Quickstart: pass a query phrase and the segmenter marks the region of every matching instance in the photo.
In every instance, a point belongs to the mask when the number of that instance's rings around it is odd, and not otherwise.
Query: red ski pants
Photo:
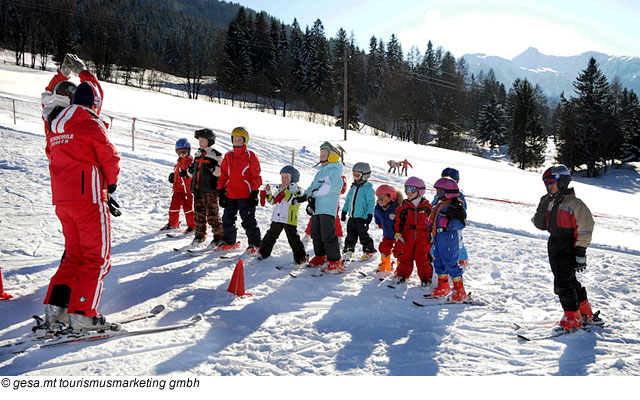
[[[398,266],[396,270],[397,276],[402,276],[408,279],[410,277],[413,270],[413,263],[415,262],[420,280],[432,280],[433,270],[429,254],[430,252],[431,244],[428,239],[421,240],[419,235],[416,241],[411,235],[407,235],[408,237],[400,247],[401,252],[397,258],[398,260]]]
[[[378,249],[382,256],[386,256],[388,257],[392,255],[397,258],[398,258],[400,251],[400,246],[396,245],[396,241],[385,237],[383,239],[380,243]]]
[[[65,243],[65,253],[56,273],[51,279],[44,304],[50,304],[52,292],[56,287],[67,287],[70,291],[68,302],[68,313],[89,316],[94,316],[98,315],[97,309],[103,287],[103,280],[111,268],[110,254],[111,248],[110,223],[110,215],[105,201],[98,204],[90,204],[56,205],[56,214],[61,222]],[[56,298],[52,304],[61,305],[61,299]]]
[[[184,211],[186,222],[188,227],[194,228],[195,226],[193,206],[193,197],[192,193],[177,192],[174,190],[169,210],[169,225],[174,226],[179,226],[180,209],[182,208]]]

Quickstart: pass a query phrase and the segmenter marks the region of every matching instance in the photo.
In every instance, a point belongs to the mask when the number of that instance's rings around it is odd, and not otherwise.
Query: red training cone
[[[244,278],[243,265],[243,261],[241,258],[236,265],[235,269],[230,282],[229,286],[227,291],[238,296],[243,296],[247,295],[250,296],[253,294],[245,292]]]
[[[4,292],[3,287],[2,276],[1,267],[0,270],[0,300],[2,300],[7,299],[7,300],[12,298],[12,296]]]

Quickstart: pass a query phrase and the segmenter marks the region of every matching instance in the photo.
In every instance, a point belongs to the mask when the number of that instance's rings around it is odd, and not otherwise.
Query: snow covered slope
[[[636,375],[640,373],[640,307],[637,273],[640,266],[639,196],[640,178],[635,170],[617,170],[599,179],[576,179],[575,190],[597,216],[592,246],[588,249],[588,269],[580,276],[595,309],[600,309],[608,326],[596,333],[580,332],[554,340],[524,343],[517,340],[513,322],[549,328],[561,315],[546,257],[546,234],[536,230],[529,221],[544,190],[540,175],[462,153],[350,132],[345,142],[340,129],[202,101],[194,101],[106,83],[103,115],[115,117],[110,135],[122,158],[117,197],[125,214],[112,220],[113,267],[105,282],[100,311],[114,318],[164,303],[168,309],[155,320],[133,325],[168,325],[201,313],[205,319],[192,329],[91,344],[78,344],[0,357],[0,375],[293,375]],[[211,255],[193,258],[171,250],[188,243],[189,239],[167,239],[157,231],[166,222],[172,187],[166,180],[175,161],[174,141],[186,136],[196,148],[193,129],[206,126],[217,132],[217,149],[230,150],[230,129],[242,125],[251,133],[250,147],[261,159],[264,182],[278,183],[280,168],[291,162],[292,151],[296,151],[296,166],[302,171],[301,186],[306,187],[313,177],[320,143],[327,140],[346,148],[347,177],[354,162],[367,161],[372,165],[374,183],[390,182],[400,188],[404,179],[386,173],[386,160],[407,158],[414,167],[410,172],[433,184],[445,166],[458,167],[469,206],[469,223],[464,232],[471,265],[465,276],[466,286],[483,305],[463,305],[417,308],[410,303],[424,294],[415,275],[406,289],[390,289],[375,277],[356,274],[315,277],[305,270],[295,279],[274,267],[293,260],[283,234],[270,259],[244,267],[245,286],[251,297],[237,298],[226,291],[235,265]],[[55,271],[65,243],[51,203],[42,123],[37,116],[39,95],[53,74],[0,64],[0,258],[6,290],[16,299],[0,302],[0,342],[28,333],[31,315],[42,313],[42,302],[49,279]],[[29,102],[15,124],[7,104],[7,97]],[[259,208],[256,215],[263,235],[270,221],[271,208]],[[136,117],[136,149],[131,151],[131,121]],[[378,261],[356,267],[366,273],[374,270]],[[382,238],[380,229],[370,229],[376,242]],[[304,145],[313,152],[304,156],[297,152]],[[301,226],[306,226],[309,217],[301,210]]]

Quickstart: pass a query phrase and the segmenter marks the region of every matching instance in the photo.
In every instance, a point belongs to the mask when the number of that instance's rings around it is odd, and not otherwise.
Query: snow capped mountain
[[[586,68],[588,61],[591,57],[595,58],[610,83],[616,75],[620,80],[623,86],[638,92],[640,91],[640,57],[620,56],[613,56],[593,51],[586,52],[576,56],[557,56],[543,54],[533,47],[529,47],[524,52],[510,60],[500,57],[481,54],[467,54],[463,56],[468,64],[470,72],[477,76],[480,71],[486,73],[493,68],[497,80],[504,84],[507,89],[511,87],[516,78],[526,78],[533,83],[541,86],[547,95],[557,96],[564,92],[568,97],[574,93],[573,83],[580,72]]]

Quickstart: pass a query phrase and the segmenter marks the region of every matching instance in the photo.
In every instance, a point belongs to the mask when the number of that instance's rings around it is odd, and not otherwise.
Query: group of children
[[[318,171],[309,187],[303,191],[299,186],[300,172],[290,164],[280,169],[281,182],[274,192],[269,184],[264,187],[262,198],[274,206],[270,228],[262,238],[254,215],[262,182],[259,161],[255,153],[247,149],[250,134],[241,126],[232,131],[233,150],[224,155],[213,148],[215,134],[209,129],[198,130],[195,134],[200,146],[194,157],[190,157],[190,147],[186,138],[178,140],[175,147],[179,158],[169,179],[173,184],[174,192],[169,212],[169,222],[162,230],[178,230],[180,206],[184,209],[187,222],[186,234],[195,234],[192,246],[206,246],[207,224],[212,227],[213,239],[209,246],[214,252],[238,248],[236,216],[239,211],[248,241],[247,253],[254,254],[261,260],[269,257],[280,234],[285,231],[296,264],[319,268],[324,272],[343,272],[346,262],[352,258],[358,240],[362,246],[362,260],[367,260],[380,251],[381,259],[378,272],[393,272],[392,256],[398,260],[395,275],[396,283],[405,283],[412,273],[414,262],[422,287],[431,287],[434,268],[439,278],[432,295],[440,297],[451,296],[452,301],[466,300],[462,277],[467,260],[461,234],[466,222],[466,203],[458,187],[459,172],[452,168],[446,168],[435,185],[436,195],[431,203],[425,198],[426,188],[425,182],[415,176],[406,179],[404,193],[384,183],[375,190],[370,180],[371,169],[368,163],[358,161],[352,168],[353,179],[341,213],[339,199],[346,189],[341,150],[326,142],[321,145]],[[306,212],[311,216],[307,232],[312,238],[314,255],[309,261],[303,243],[297,231],[299,207],[306,202]],[[368,229],[373,221],[384,232],[377,251]],[[341,251],[339,236],[343,236],[340,221],[346,222],[346,237]],[[222,221],[218,214],[218,205],[224,208]],[[453,292],[449,282],[453,281]]]

